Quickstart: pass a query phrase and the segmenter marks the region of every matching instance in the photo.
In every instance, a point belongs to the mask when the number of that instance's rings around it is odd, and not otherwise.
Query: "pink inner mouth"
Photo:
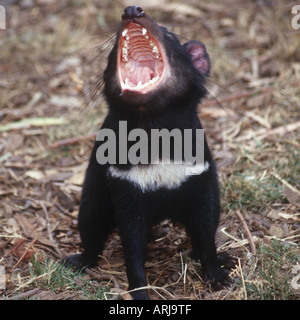
[[[155,89],[160,83],[164,77],[165,71],[165,65],[164,52],[159,44],[149,33],[144,27],[138,24],[131,22],[126,28],[122,30],[119,42],[118,57],[118,75],[122,91],[136,91],[140,93],[146,93]]]

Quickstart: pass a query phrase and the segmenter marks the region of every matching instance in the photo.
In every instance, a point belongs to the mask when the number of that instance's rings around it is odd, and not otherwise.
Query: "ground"
[[[300,32],[290,24],[294,16],[291,11],[296,2],[285,0],[270,1],[266,0],[248,1],[236,0],[214,1],[165,1],[139,1],[139,5],[158,22],[179,35],[182,42],[192,39],[200,40],[206,44],[212,63],[212,72],[208,85],[210,94],[199,107],[199,116],[203,124],[219,170],[222,199],[222,215],[216,241],[218,252],[226,252],[237,258],[237,264],[231,273],[232,285],[214,293],[202,282],[201,265],[189,258],[190,244],[182,227],[166,221],[155,227],[148,247],[146,274],[151,299],[226,299],[230,300],[251,299],[299,299],[300,260],[299,255],[300,221],[299,217],[300,195],[299,178]],[[130,299],[121,245],[116,232],[109,238],[98,267],[78,275],[71,270],[60,267],[59,260],[66,255],[80,251],[80,241],[77,229],[77,218],[82,180],[96,132],[107,112],[105,102],[99,94],[100,87],[89,83],[104,70],[108,53],[113,43],[113,37],[123,11],[130,1],[84,1],[23,0],[19,1],[6,1],[6,29],[0,31],[0,282],[1,299]]]

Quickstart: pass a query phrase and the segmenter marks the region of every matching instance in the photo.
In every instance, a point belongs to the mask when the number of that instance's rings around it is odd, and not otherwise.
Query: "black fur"
[[[144,266],[147,244],[152,226],[167,218],[182,223],[185,227],[192,240],[193,256],[201,261],[205,281],[211,281],[216,288],[222,287],[226,280],[226,272],[221,268],[217,257],[215,245],[215,235],[218,224],[220,208],[219,201],[219,192],[216,168],[205,139],[205,147],[204,158],[210,165],[208,170],[199,175],[192,176],[177,189],[161,188],[155,191],[142,192],[140,188],[129,181],[111,177],[108,173],[109,165],[99,165],[96,159],[96,152],[101,143],[96,140],[90,159],[83,188],[79,216],[79,230],[84,250],[82,254],[70,256],[64,260],[67,265],[73,265],[79,269],[96,265],[98,255],[102,252],[107,237],[114,228],[118,228],[123,246],[129,285],[129,290],[146,285]],[[197,130],[202,128],[197,113],[197,106],[199,102],[206,94],[204,73],[195,68],[188,49],[188,43],[182,46],[175,35],[164,28],[158,26],[146,15],[136,20],[147,26],[166,50],[172,70],[172,79],[155,91],[149,93],[144,97],[122,96],[120,87],[116,74],[118,41],[121,31],[118,32],[116,43],[109,57],[107,68],[104,74],[104,94],[108,103],[110,111],[102,127],[112,129],[118,138],[118,131],[119,121],[128,121],[128,131],[135,128],[142,128],[148,132],[152,129],[173,128]],[[148,299],[147,290],[139,290],[131,293],[134,299]],[[116,165],[123,170],[128,170],[130,165]],[[120,29],[125,24],[123,20]],[[190,45],[198,43],[194,41]]]

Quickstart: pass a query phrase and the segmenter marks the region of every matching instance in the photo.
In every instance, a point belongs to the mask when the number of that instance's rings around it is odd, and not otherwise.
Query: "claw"
[[[75,254],[66,257],[61,260],[61,263],[66,267],[72,267],[78,271],[82,271],[86,268],[95,266],[97,263],[97,261],[91,260],[87,261],[83,255],[84,254]]]
[[[214,291],[218,291],[230,286],[231,284],[231,280],[229,276],[231,270],[235,267],[237,260],[233,257],[227,254],[219,254],[218,257],[218,265],[212,266],[209,267],[204,274],[204,279],[208,287],[213,289]]]

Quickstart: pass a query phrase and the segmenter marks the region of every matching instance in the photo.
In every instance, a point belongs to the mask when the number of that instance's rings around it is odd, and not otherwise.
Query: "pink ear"
[[[191,57],[192,62],[195,68],[204,76],[208,76],[210,71],[210,60],[208,55],[204,44],[198,41],[194,40],[184,44],[183,46],[190,55]]]

